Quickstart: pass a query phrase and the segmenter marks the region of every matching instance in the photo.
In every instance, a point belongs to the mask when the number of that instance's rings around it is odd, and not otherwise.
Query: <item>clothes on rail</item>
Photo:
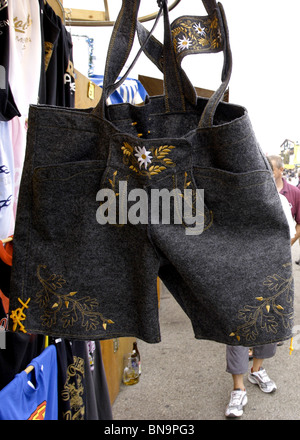
[[[57,403],[58,409],[57,416],[58,420],[108,420],[112,419],[111,405],[101,353],[100,342],[71,341],[60,338],[56,339],[50,338],[50,345],[54,345],[57,351]],[[0,350],[0,391],[20,374],[33,359],[41,354],[45,347],[46,339],[43,335],[26,334],[7,331],[7,327],[9,307],[9,296],[13,249],[13,240],[4,245],[0,240],[0,326],[6,330],[6,346],[4,350]],[[23,386],[28,390],[23,374],[17,378],[13,385],[9,386],[4,395],[10,397],[10,393],[16,385]],[[17,415],[13,412],[12,419]],[[1,402],[0,404],[0,419],[1,417]],[[10,414],[4,413],[6,418]],[[23,412],[20,417],[25,417]]]
[[[11,119],[16,116],[21,116],[15,102],[9,83],[9,42],[9,25],[8,10],[7,3],[4,2],[4,5],[0,9],[0,68],[0,121],[7,121]]]
[[[40,104],[54,105],[68,107],[74,107],[75,103],[75,78],[73,62],[73,47],[71,35],[67,30],[60,19],[49,5],[42,2],[41,8],[42,12],[41,29],[43,51],[42,56],[42,67],[40,83],[39,100]]]
[[[71,35],[49,4],[43,0],[25,0],[21,2],[0,2],[0,239],[13,235],[21,177],[25,155],[28,111],[31,104],[43,104],[70,107],[75,106],[75,77],[73,63],[73,48]],[[10,283],[13,247],[13,242],[4,244],[0,240],[0,321],[1,331],[5,330],[6,350],[0,349],[0,419],[25,419],[30,418],[91,420],[112,419],[110,400],[101,354],[100,342],[91,343],[61,339],[57,342],[49,341],[43,335],[15,333],[8,331]],[[49,395],[40,397],[38,390],[46,390],[48,383],[55,392],[52,399],[51,412],[49,405]],[[33,362],[36,367],[28,376],[24,369]],[[95,362],[91,365],[91,345],[93,349]]]
[[[11,333],[7,331],[10,363],[7,358],[1,358],[1,354],[8,350],[0,350],[0,362],[6,366],[6,374],[0,376],[0,420],[25,420],[29,419],[62,420],[112,420],[112,412],[102,360],[99,340],[95,342],[96,362],[93,370],[89,360],[89,347],[86,341],[71,341],[58,338],[45,348],[38,344],[41,342],[40,336]],[[29,373],[25,371],[29,365],[34,365],[34,370]],[[16,373],[16,368],[21,372]],[[27,356],[30,352],[32,357]]]
[[[9,1],[8,4],[9,30],[9,42],[10,46],[9,55],[9,81],[15,101],[22,116],[28,116],[29,105],[38,103],[38,98],[41,64],[41,37],[40,14],[40,6],[38,0],[25,0],[21,2]]]
[[[55,346],[49,346],[37,357],[33,359],[30,363],[34,368],[28,373],[24,370],[15,377],[9,384],[0,391],[0,420],[57,420],[58,409],[57,394],[57,358]]]
[[[112,414],[110,401],[99,341],[87,343],[86,341],[71,341],[66,339],[58,338],[53,341],[57,351],[58,373],[58,420],[112,420]],[[95,353],[95,365],[92,366],[90,360],[90,347],[91,343],[95,347],[91,350]]]
[[[44,344],[44,337],[40,335],[36,335],[20,334],[8,331],[7,330],[5,338],[6,340],[5,349],[0,349],[0,390],[4,387],[23,369],[27,366],[31,359],[37,356],[42,352]],[[10,285],[10,281],[13,249],[13,242],[11,241],[4,245],[0,240],[0,326],[6,330],[8,321]]]
[[[0,121],[0,238],[5,238],[12,234],[13,212],[14,179],[14,160],[12,146],[12,141],[10,127],[8,122]]]
[[[73,50],[71,34],[67,30],[62,22],[61,18],[57,16],[49,4],[43,0],[25,0],[21,2],[4,2],[0,9],[0,238],[4,238],[13,233],[14,229],[20,182],[24,161],[26,145],[28,111],[31,104],[46,104],[69,107],[74,107],[75,101],[75,78],[73,64]]]

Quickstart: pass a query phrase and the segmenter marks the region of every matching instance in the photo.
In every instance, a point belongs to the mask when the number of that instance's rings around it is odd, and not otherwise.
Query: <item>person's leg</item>
[[[248,370],[248,348],[241,346],[226,346],[226,371],[232,375],[234,389],[245,389],[243,380],[244,374],[246,374]]]
[[[243,413],[243,408],[247,402],[247,395],[244,384],[244,375],[248,369],[248,360],[249,362],[248,348],[240,346],[226,346],[226,371],[232,375],[233,383],[233,391],[231,392],[230,401],[226,408],[225,413],[226,417],[240,417]]]
[[[262,365],[264,360],[264,359],[271,358],[275,355],[277,347],[276,343],[272,344],[268,344],[261,346],[254,347],[253,352],[253,365],[250,372],[248,376],[248,380],[252,383],[257,384],[263,392],[268,393],[275,391],[277,388],[275,383],[270,379]]]

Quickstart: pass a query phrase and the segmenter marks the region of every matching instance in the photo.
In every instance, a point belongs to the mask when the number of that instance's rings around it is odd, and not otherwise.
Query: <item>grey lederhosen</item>
[[[241,346],[226,346],[226,371],[231,374],[244,374],[248,371],[249,363],[249,348]],[[253,357],[260,359],[264,359],[271,358],[276,354],[277,344],[267,344],[265,345],[253,347]]]
[[[14,258],[10,299],[11,315],[10,328],[24,328],[28,332],[78,339],[108,339],[133,336],[151,343],[160,341],[159,314],[156,285],[158,275],[192,321],[195,338],[213,340],[230,345],[262,345],[290,338],[293,319],[293,296],[289,229],[269,165],[256,139],[246,110],[241,106],[220,102],[228,85],[231,62],[226,62],[221,87],[209,98],[186,99],[185,92],[191,90],[177,66],[174,49],[186,37],[185,32],[199,42],[197,26],[202,17],[186,17],[184,26],[177,21],[173,42],[167,20],[167,5],[162,1],[166,28],[163,57],[165,95],[150,98],[142,107],[125,104],[105,106],[106,98],[114,90],[116,79],[124,65],[134,33],[139,0],[123,0],[122,10],[114,28],[109,51],[100,106],[95,109],[84,110],[34,105],[30,108],[26,155],[20,193],[14,241]],[[196,189],[204,190],[205,210],[203,214],[204,232],[198,235],[186,235],[186,224],[153,224],[149,210],[148,223],[100,224],[96,216],[101,202],[97,197],[99,190],[110,189],[119,214],[127,199],[122,190],[122,182],[127,184],[128,198],[132,190],[140,190],[150,198],[151,190]],[[212,5],[205,26],[209,31],[211,47],[229,48],[226,27],[222,9],[211,0]],[[142,150],[152,157],[147,168],[137,160],[136,153]],[[226,59],[230,61],[229,50],[225,50]],[[219,42],[219,30],[224,37]]]

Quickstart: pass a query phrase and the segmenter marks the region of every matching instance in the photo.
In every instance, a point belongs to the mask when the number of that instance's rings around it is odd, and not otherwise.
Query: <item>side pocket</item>
[[[214,224],[237,232],[244,230],[247,234],[251,235],[251,231],[260,229],[261,233],[266,229],[275,231],[286,227],[286,221],[278,194],[270,171],[256,171],[244,173],[232,173],[216,169],[206,168],[194,168],[193,172],[196,186],[204,189],[204,193],[205,203],[210,211],[212,211],[214,219]]]
[[[71,235],[79,239],[80,235],[88,232],[89,229],[96,226],[96,215],[97,205],[96,196],[97,192],[100,188],[101,180],[105,167],[105,162],[99,161],[85,161],[87,162],[67,163],[51,166],[41,167],[35,168],[32,181],[33,189],[33,198],[32,217],[33,229],[46,240],[54,239],[61,240],[67,239]]]

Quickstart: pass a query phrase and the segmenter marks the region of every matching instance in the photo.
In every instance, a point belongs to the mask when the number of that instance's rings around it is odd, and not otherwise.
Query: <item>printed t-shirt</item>
[[[28,374],[24,370],[20,373],[5,387],[0,392],[0,420],[57,420],[58,413],[57,394],[57,363],[56,348],[52,345],[44,350],[41,354],[29,363],[34,366],[34,370]]]

